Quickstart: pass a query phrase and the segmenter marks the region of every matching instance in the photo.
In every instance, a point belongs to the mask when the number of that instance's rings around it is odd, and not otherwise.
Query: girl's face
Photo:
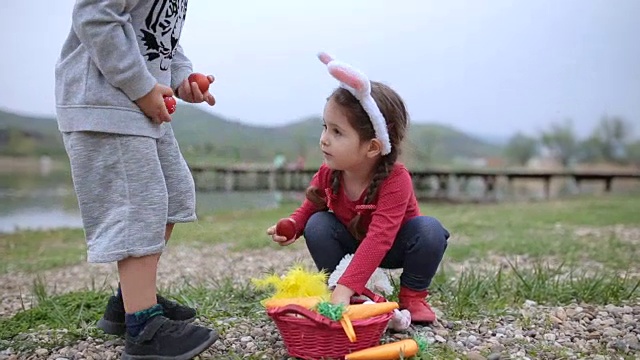
[[[323,131],[320,138],[320,145],[325,163],[333,170],[338,170],[347,171],[355,169],[366,161],[369,144],[367,141],[361,142],[358,134],[355,129],[351,126],[346,116],[338,105],[333,100],[329,100],[325,106],[323,116]]]

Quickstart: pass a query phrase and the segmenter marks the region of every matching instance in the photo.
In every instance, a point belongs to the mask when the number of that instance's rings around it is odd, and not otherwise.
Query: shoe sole
[[[126,331],[126,326],[124,323],[120,323],[107,320],[104,318],[102,318],[97,322],[96,327],[100,329],[105,333],[111,335],[124,335]],[[189,322],[193,322],[195,319],[195,317],[182,321]]]
[[[197,347],[183,354],[174,356],[143,355],[130,355],[123,352],[121,359],[125,360],[187,360],[192,359],[206,350],[218,340],[219,336],[216,330],[211,330],[210,334],[208,339]]]

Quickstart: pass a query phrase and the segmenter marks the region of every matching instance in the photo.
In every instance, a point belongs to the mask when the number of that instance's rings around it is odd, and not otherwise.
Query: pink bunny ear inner
[[[318,57],[322,63],[323,63],[326,65],[334,59],[331,56],[324,52],[320,52],[318,55]]]
[[[352,72],[345,68],[332,66],[329,69],[330,74],[340,81],[344,83],[357,91],[361,91],[364,87],[362,80],[358,75]]]

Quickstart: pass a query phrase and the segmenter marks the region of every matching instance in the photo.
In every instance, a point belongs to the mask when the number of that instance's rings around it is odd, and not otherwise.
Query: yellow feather
[[[329,299],[330,293],[327,284],[328,275],[324,272],[304,270],[302,266],[296,265],[289,270],[286,275],[280,276],[273,274],[260,278],[252,279],[252,283],[258,288],[266,289],[271,288],[274,292],[271,297],[262,301],[262,305],[268,299],[307,297],[312,297],[317,296],[323,299]]]

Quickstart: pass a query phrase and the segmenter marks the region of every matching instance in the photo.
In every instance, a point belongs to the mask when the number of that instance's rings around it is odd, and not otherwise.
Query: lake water
[[[21,229],[37,229],[78,228],[82,227],[79,210],[69,174],[65,172],[55,172],[47,174],[0,174],[0,233],[9,233]],[[280,193],[266,192],[208,192],[197,194],[197,213],[209,213],[223,211],[256,208],[268,208],[277,206],[282,197]]]

